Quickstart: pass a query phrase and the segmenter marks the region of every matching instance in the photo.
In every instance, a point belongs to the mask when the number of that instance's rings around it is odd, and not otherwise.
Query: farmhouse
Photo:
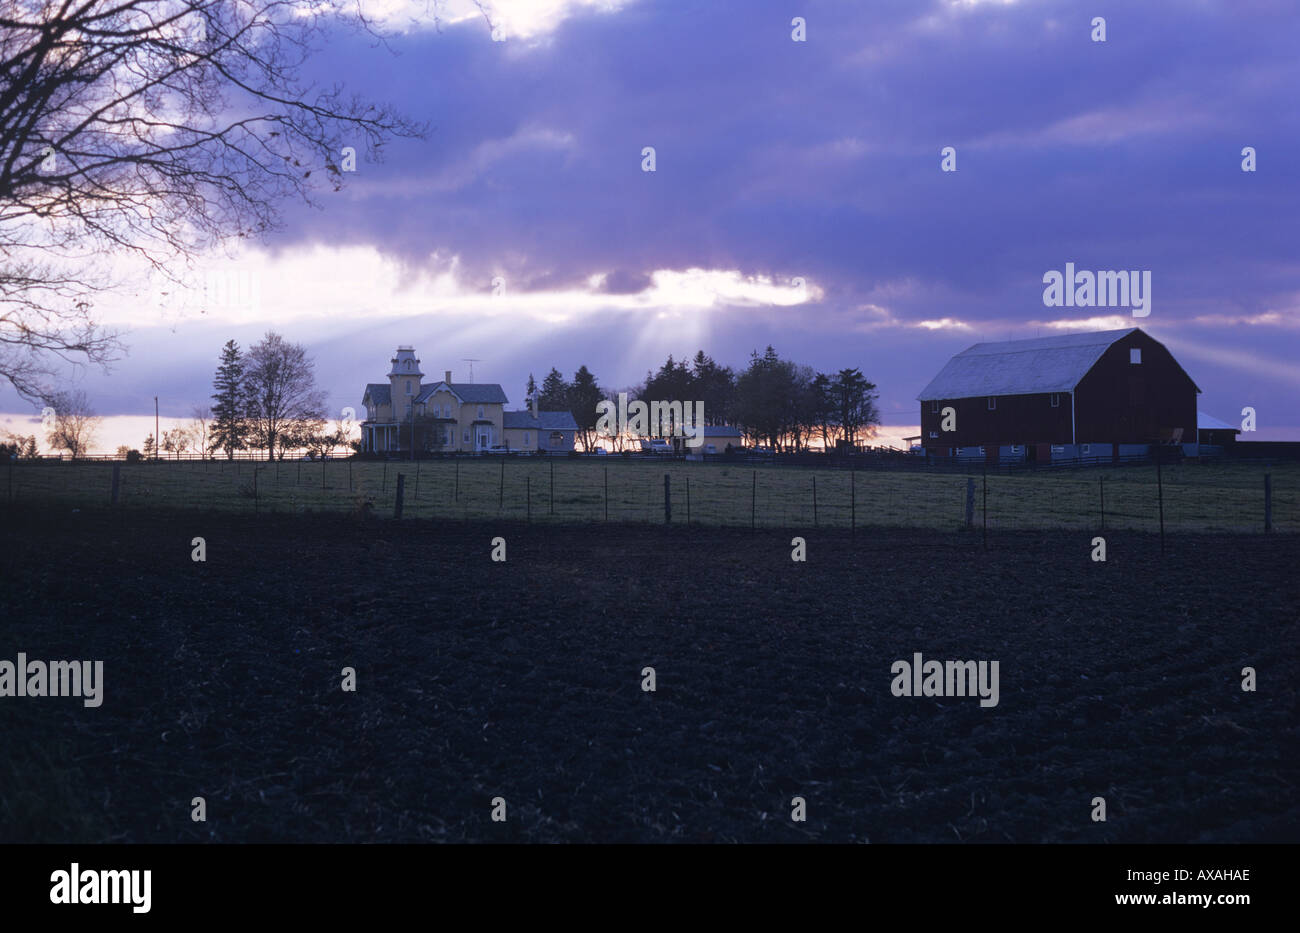
[[[413,443],[418,451],[483,453],[509,443],[510,449],[551,451],[572,448],[576,425],[568,412],[538,412],[535,419],[530,412],[505,411],[508,399],[500,385],[453,382],[451,370],[445,371],[443,380],[426,384],[412,346],[401,346],[392,359],[387,383],[367,384],[362,401],[367,416],[361,424],[363,452],[410,452]]]
[[[979,344],[954,356],[920,394],[922,443],[928,456],[1042,461],[1066,458],[1111,458],[1146,453],[1152,444],[1185,444],[1195,453],[1198,426],[1197,399],[1200,390],[1165,347],[1138,328]]]

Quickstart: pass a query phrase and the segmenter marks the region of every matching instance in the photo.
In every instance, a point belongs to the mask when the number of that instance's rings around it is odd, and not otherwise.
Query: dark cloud
[[[358,38],[340,37],[312,61],[321,78],[395,104],[434,127],[427,142],[395,142],[382,163],[365,163],[345,192],[324,197],[325,211],[291,208],[275,244],[372,244],[416,267],[457,256],[467,286],[486,291],[497,274],[516,292],[575,287],[602,273],[610,296],[636,292],[655,269],[735,269],[750,275],[803,276],[825,290],[820,305],[704,312],[705,350],[734,365],[767,342],[822,369],[862,364],[903,419],[915,393],[950,354],[979,339],[1014,338],[1053,315],[1042,305],[1042,274],[1071,260],[1081,269],[1152,269],[1155,303],[1143,326],[1202,347],[1229,347],[1277,361],[1295,356],[1294,330],[1233,324],[1193,328],[1195,315],[1246,315],[1287,306],[1297,291],[1296,218],[1300,205],[1297,14],[1290,4],[1189,5],[1181,0],[1122,5],[1070,2],[962,5],[904,0],[864,3],[697,2],[635,2],[615,14],[577,14],[537,46],[491,42],[484,28],[458,27],[394,38],[395,57]],[[494,355],[504,383],[556,364],[567,372],[583,362],[630,383],[659,359],[630,359],[629,333],[642,334],[643,318],[612,314],[534,333],[522,328],[517,343],[456,351],[453,357]],[[319,335],[340,382],[372,379],[395,344],[420,341],[410,319]],[[1239,396],[1264,397],[1276,412],[1287,409],[1295,384],[1205,355],[1185,363],[1226,419]],[[871,326],[882,319],[872,305],[902,324],[948,317],[974,323],[971,333]],[[1240,172],[1240,150],[1249,144],[1259,151],[1259,172]],[[1090,20],[1107,15],[1108,42],[1089,41]],[[790,42],[790,18],[807,18],[808,42]],[[957,148],[958,172],[940,172],[940,149]],[[656,148],[657,172],[639,170],[645,145]],[[429,328],[429,347],[441,346],[446,330]]]

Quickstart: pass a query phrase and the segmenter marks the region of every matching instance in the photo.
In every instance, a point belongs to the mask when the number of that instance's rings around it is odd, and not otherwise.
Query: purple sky
[[[288,314],[282,301],[265,301],[252,313],[179,314],[160,325],[134,311],[127,356],[106,376],[95,370],[70,371],[105,414],[144,414],[160,394],[165,414],[182,415],[207,396],[220,345],[232,336],[246,346],[270,327],[309,347],[333,409],[359,404],[365,382],[382,379],[396,344],[414,344],[428,374],[464,373],[472,356],[477,381],[500,382],[519,408],[527,374],[588,365],[611,390],[637,381],[666,357],[704,351],[737,367],[764,345],[823,371],[858,365],[878,385],[886,424],[916,424],[916,394],[952,354],[976,342],[1137,324],[1168,345],[1203,391],[1200,408],[1231,422],[1247,404],[1258,409],[1260,437],[1299,436],[1300,239],[1300,13],[1288,2],[798,2],[627,2],[610,11],[555,3],[568,14],[550,29],[493,42],[481,18],[392,35],[389,50],[341,32],[312,61],[315,72],[431,124],[428,140],[395,142],[382,163],[362,163],[343,193],[323,196],[323,210],[291,205],[257,265],[264,297],[302,286],[309,306]],[[1081,270],[1150,270],[1154,284],[1150,317],[1133,320],[1127,309],[1045,308],[1041,277],[1071,261]],[[506,294],[482,311],[494,275],[505,278]],[[656,147],[657,172],[641,172],[641,147]],[[791,17],[807,19],[807,42],[791,42]],[[957,172],[940,171],[942,147],[956,147]],[[1244,146],[1258,150],[1258,172],[1241,171]],[[1107,42],[1091,41],[1092,17],[1106,17]],[[384,282],[357,255],[389,261]],[[808,282],[807,300],[788,298],[794,276]],[[0,412],[29,410],[6,389]],[[706,270],[679,288],[664,283],[691,269]]]

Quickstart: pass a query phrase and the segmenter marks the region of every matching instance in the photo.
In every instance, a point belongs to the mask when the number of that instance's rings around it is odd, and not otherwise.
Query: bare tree
[[[313,202],[323,183],[337,191],[359,151],[374,160],[392,136],[422,136],[424,128],[345,93],[341,86],[317,87],[302,77],[303,66],[330,24],[370,29],[358,6],[349,14],[338,4],[314,4],[283,0],[0,0],[0,373],[27,399],[41,398],[61,359],[107,364],[121,354],[119,335],[96,324],[92,301],[97,292],[120,283],[109,273],[114,259],[133,255],[170,281],[182,282],[188,262],[219,243],[261,235],[278,223],[277,206],[290,197]]]
[[[249,350],[244,378],[248,393],[248,419],[253,428],[255,442],[267,450],[269,460],[274,458],[275,449],[283,434],[289,439],[320,432],[324,419],[324,392],[316,387],[313,361],[308,359],[304,346],[287,342],[279,335],[269,331],[263,340]]]
[[[210,406],[204,405],[196,405],[192,408],[191,419],[188,431],[200,455],[205,458],[209,455],[208,444],[208,428],[212,418],[212,411]]]
[[[103,419],[94,413],[84,391],[50,393],[44,397],[44,404],[53,409],[53,415],[48,424],[47,433],[47,442],[52,449],[68,451],[73,459],[86,454],[94,442],[96,430]]]

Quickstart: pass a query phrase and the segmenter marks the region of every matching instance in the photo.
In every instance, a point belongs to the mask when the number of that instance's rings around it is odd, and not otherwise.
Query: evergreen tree
[[[541,387],[538,407],[540,411],[563,411],[568,410],[568,404],[569,386],[560,372],[553,367],[545,378]]]
[[[531,411],[532,405],[532,401],[535,397],[537,393],[537,385],[534,376],[530,371],[526,388],[525,397],[526,403]]]
[[[595,445],[595,430],[597,422],[597,406],[604,397],[604,393],[598,384],[595,376],[583,364],[575,373],[573,381],[569,387],[569,401],[568,408],[577,423],[579,435],[584,450],[592,450]]]
[[[215,376],[212,412],[212,423],[209,435],[210,450],[225,450],[228,459],[232,459],[234,451],[245,448],[248,429],[246,418],[246,391],[244,377],[244,360],[234,339],[227,341],[222,350],[221,361]]]

